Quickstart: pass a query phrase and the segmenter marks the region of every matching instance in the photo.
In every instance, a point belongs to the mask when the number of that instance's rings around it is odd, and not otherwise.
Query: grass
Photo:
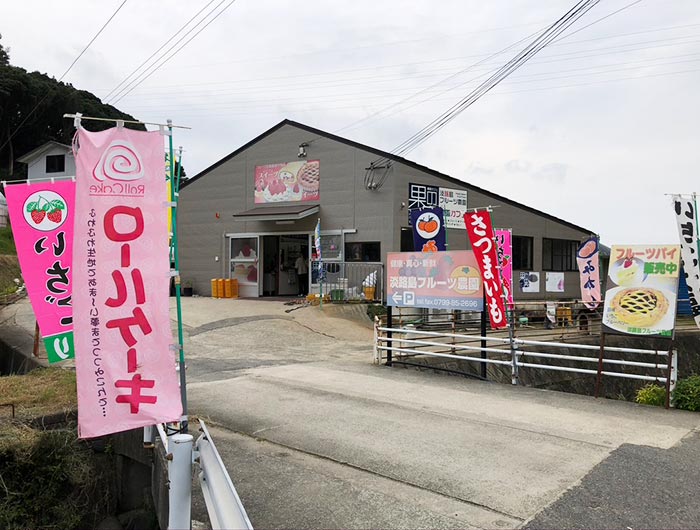
[[[15,375],[0,377],[0,403],[11,403],[15,405],[15,413],[17,418],[24,419],[61,412],[75,408],[77,403],[75,372],[59,368],[38,368],[24,375]],[[0,407],[0,417],[8,417],[11,413],[11,407]]]
[[[12,233],[11,228],[9,226],[0,228],[0,255],[16,255],[16,250]]]

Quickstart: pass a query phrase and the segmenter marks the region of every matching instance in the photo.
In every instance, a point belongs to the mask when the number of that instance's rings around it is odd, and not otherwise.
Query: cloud
[[[508,172],[512,173],[527,172],[531,167],[531,163],[525,160],[514,159],[509,161],[505,164],[505,168]]]
[[[472,175],[480,176],[485,175],[493,175],[495,171],[494,168],[483,166],[478,163],[471,163],[467,171],[467,174]]]
[[[561,163],[550,163],[542,166],[532,174],[533,179],[555,182],[563,182],[565,181],[569,165]]]

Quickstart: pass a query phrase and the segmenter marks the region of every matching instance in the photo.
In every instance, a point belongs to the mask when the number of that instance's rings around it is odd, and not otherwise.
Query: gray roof
[[[19,162],[28,164],[29,163],[43,154],[44,152],[52,147],[60,147],[66,150],[67,153],[72,151],[71,146],[55,141],[49,141],[20,157],[16,160]]]

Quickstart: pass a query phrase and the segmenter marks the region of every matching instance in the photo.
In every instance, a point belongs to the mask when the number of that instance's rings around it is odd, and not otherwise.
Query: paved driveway
[[[695,471],[700,415],[547,391],[482,382],[407,369],[372,365],[372,330],[358,306],[307,307],[286,312],[293,307],[272,301],[189,298],[183,300],[190,412],[212,422],[212,434],[255,526],[262,528],[437,528],[592,527],[639,526],[700,527],[700,514],[696,507],[681,512],[661,500],[678,492],[658,491],[638,479],[638,465],[654,468],[654,458],[677,473]],[[691,491],[696,482],[675,477]],[[201,504],[193,514],[203,520]]]

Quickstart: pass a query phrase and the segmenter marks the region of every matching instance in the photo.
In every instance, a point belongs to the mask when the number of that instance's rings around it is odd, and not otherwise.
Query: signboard
[[[477,260],[484,284],[484,289],[491,327],[495,329],[506,327],[507,323],[504,298],[498,265],[498,258],[495,238],[489,211],[484,210],[465,214],[464,219],[468,237]]]
[[[413,307],[483,311],[483,291],[481,278],[474,253],[470,251],[447,251],[435,253],[405,252],[387,254],[387,293],[388,305],[398,307]]]
[[[320,197],[319,189],[320,181],[320,160],[303,160],[291,162],[255,166],[254,184],[255,188],[255,204],[262,204],[282,202],[295,202],[318,201]]]
[[[414,248],[422,252],[437,252],[446,250],[446,245],[445,226],[443,220],[443,212],[440,207],[430,208],[431,209],[415,210],[411,211],[411,221],[413,226]]]
[[[694,199],[684,198],[679,195],[674,195],[674,206],[681,243],[681,254],[683,269],[688,290],[688,297],[693,317],[696,323],[700,328],[700,271],[698,253],[698,235]]]
[[[603,316],[603,330],[609,333],[665,337],[672,338],[675,321],[680,255],[680,245],[627,245],[616,245],[612,247]]]
[[[512,248],[512,234],[511,229],[497,229],[494,231],[497,244],[498,257],[501,274],[501,279],[504,292],[506,296],[507,303],[512,307],[514,303],[513,294],[513,274],[512,257],[513,253]]]
[[[439,187],[413,183],[409,183],[408,200],[408,219],[409,225],[412,225],[412,220],[411,215],[413,210],[420,210],[428,208],[439,207]]]
[[[439,205],[443,210],[444,223],[446,228],[465,229],[464,220],[464,216],[467,211],[467,191],[440,187],[439,190]]]
[[[599,306],[601,299],[601,292],[599,262],[599,243],[597,237],[591,237],[580,245],[577,252],[577,262],[580,273],[580,281],[582,301],[587,308],[593,310]]]
[[[46,349],[49,362],[53,363],[74,357],[72,290],[72,261],[75,185],[71,180],[62,182],[26,183],[5,186],[12,228],[20,266],[30,300]]]
[[[522,293],[540,293],[540,272],[531,271],[529,272],[519,272],[519,285]]]
[[[545,272],[545,288],[546,292],[565,292],[565,274],[562,272]]]
[[[89,438],[158,423],[179,420],[182,411],[169,314],[169,285],[170,270],[168,240],[166,183],[164,176],[163,137],[159,132],[143,132],[118,127],[95,133],[77,129],[79,149],[76,154],[76,188],[73,293],[79,436]]]

